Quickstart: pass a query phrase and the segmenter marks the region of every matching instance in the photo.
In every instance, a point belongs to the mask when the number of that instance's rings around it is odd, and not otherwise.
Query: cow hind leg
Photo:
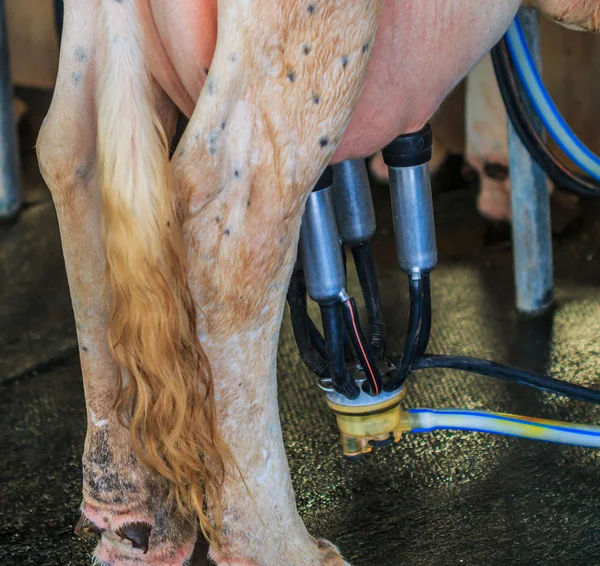
[[[181,566],[192,554],[196,537],[195,521],[180,512],[170,497],[172,483],[141,461],[134,448],[129,429],[114,405],[121,388],[119,367],[115,361],[108,342],[110,314],[107,309],[104,295],[106,256],[102,243],[102,205],[97,154],[97,91],[99,83],[98,54],[100,43],[95,29],[99,16],[99,2],[72,0],[66,3],[66,17],[59,73],[53,102],[40,134],[37,145],[40,168],[51,191],[56,208],[77,329],[88,419],[83,459],[83,491],[82,518],[77,527],[79,533],[90,532],[103,534],[95,556],[100,563],[121,566],[140,563],[170,566]],[[163,99],[156,107],[167,130],[172,130],[173,111]],[[130,159],[131,171],[138,163]]]
[[[364,0],[325,0],[318,2],[291,2],[284,0],[249,2],[230,0],[219,3],[218,43],[207,81],[173,161],[176,184],[187,214],[184,224],[189,264],[189,281],[198,310],[198,326],[201,343],[208,356],[214,378],[219,429],[235,457],[236,467],[222,485],[222,537],[210,552],[221,566],[259,565],[330,566],[345,564],[334,547],[309,535],[296,510],[277,408],[276,352],[287,287],[296,254],[301,217],[307,195],[336,148],[357,101],[375,36],[381,3]]]

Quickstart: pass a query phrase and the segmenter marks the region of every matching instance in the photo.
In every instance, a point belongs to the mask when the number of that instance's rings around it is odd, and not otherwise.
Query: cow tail
[[[184,242],[176,208],[169,162],[169,144],[163,125],[158,117],[154,82],[144,62],[144,39],[135,1],[104,1],[101,25],[104,43],[101,47],[98,104],[98,164],[102,202],[102,234],[106,255],[106,294],[109,316],[109,348],[120,369],[119,393],[115,403],[122,422],[129,427],[133,446],[140,459],[170,482],[171,493],[183,513],[198,515],[205,535],[215,540],[220,512],[220,489],[229,452],[218,432],[210,366],[198,340],[194,305],[188,285]],[[210,501],[212,522],[207,519],[206,499]]]

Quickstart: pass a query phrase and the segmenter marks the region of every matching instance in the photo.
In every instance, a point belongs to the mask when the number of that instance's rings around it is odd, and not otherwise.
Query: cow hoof
[[[318,539],[316,543],[321,556],[318,566],[349,566],[341,556],[337,548],[329,542],[323,539]],[[254,560],[252,560],[236,557],[227,556],[227,554],[217,552],[211,548],[209,555],[212,561],[218,566],[259,566]],[[287,566],[294,566],[289,560],[284,560]],[[304,564],[307,562],[301,562]]]
[[[338,549],[333,544],[328,541],[324,539],[318,539],[317,544],[322,556],[322,558],[320,566],[348,566],[340,554]]]
[[[115,532],[121,539],[125,539],[131,542],[133,548],[142,550],[144,554],[147,554],[149,546],[149,541],[152,528],[146,523],[128,523]]]
[[[75,535],[81,538],[87,538],[89,534],[96,535],[100,535],[105,530],[91,522],[83,513],[80,518],[75,527],[74,531]]]
[[[198,566],[202,563],[194,559],[194,553],[195,539],[191,540],[177,548],[172,547],[156,548],[151,544],[149,550],[144,553],[142,549],[134,549],[127,539],[122,539],[115,533],[105,534],[94,552],[94,558],[98,564],[109,566]]]
[[[133,512],[117,511],[96,505],[92,505],[88,502],[83,504],[83,514],[76,528],[76,533],[81,536],[91,534],[102,535],[94,555],[96,562],[102,565],[119,566],[139,565],[156,566],[193,566],[204,563],[198,560],[198,553],[195,549],[196,535],[196,527],[173,514],[168,514],[158,511],[152,516],[143,512]]]

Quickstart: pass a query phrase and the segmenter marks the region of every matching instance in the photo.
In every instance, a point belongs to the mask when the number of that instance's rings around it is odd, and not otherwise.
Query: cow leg
[[[508,149],[506,129],[507,125],[506,114],[494,74],[491,58],[487,55],[471,73],[467,80],[467,155],[471,164],[480,174],[480,191],[478,199],[478,209],[484,216],[493,220],[511,221],[511,213],[510,180],[508,174]],[[522,5],[537,8],[546,16],[570,29],[598,32],[600,28],[600,6],[596,0],[527,0]],[[567,208],[566,219],[555,227],[557,232],[561,232],[564,224],[569,224],[573,214],[572,205],[567,201],[559,207]]]
[[[195,526],[179,517],[166,502],[167,487],[160,477],[141,465],[131,447],[129,431],[120,425],[114,406],[117,389],[117,368],[109,353],[107,337],[107,314],[103,292],[105,256],[101,243],[100,222],[100,196],[95,171],[96,119],[95,98],[97,75],[95,54],[97,45],[96,28],[99,1],[73,0],[66,3],[66,15],[59,74],[52,104],[40,134],[37,147],[41,170],[52,193],[58,217],[78,336],[87,410],[88,423],[83,459],[83,495],[81,531],[103,532],[103,539],[95,553],[100,563],[115,565],[139,564],[143,556],[144,564],[181,565],[192,552],[196,535]],[[173,111],[165,106],[165,119],[173,120]],[[146,544],[150,548],[144,556]]]
[[[198,329],[201,343],[211,363],[220,429],[238,464],[223,484],[222,544],[211,551],[220,565],[300,566],[344,564],[331,544],[314,540],[308,533],[297,512],[282,437],[277,405],[276,354],[287,286],[295,258],[302,212],[308,193],[334,152],[357,100],[375,36],[381,2],[366,0],[324,0],[313,2],[223,0],[219,5],[219,38],[210,72],[198,103],[174,158],[174,176],[188,215],[183,225],[189,254],[189,282],[198,310]]]
[[[488,55],[475,67],[467,77],[466,118],[466,158],[479,174],[480,180],[480,189],[477,203],[479,212],[490,220],[511,221],[510,183],[508,165],[508,148],[506,111],[498,88],[490,56]]]

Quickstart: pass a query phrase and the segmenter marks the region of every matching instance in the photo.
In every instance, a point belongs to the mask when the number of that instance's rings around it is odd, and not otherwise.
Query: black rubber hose
[[[395,370],[392,372],[390,381],[385,388],[390,390],[394,390],[402,386],[410,374],[418,351],[420,333],[422,328],[423,316],[423,278],[415,279],[409,278],[410,311],[408,329],[404,347],[403,354]]]
[[[600,392],[580,385],[572,384],[526,370],[491,361],[459,356],[427,355],[415,361],[412,369],[416,370],[436,368],[442,368],[453,369],[496,378],[582,401],[600,404]]]
[[[323,337],[310,316],[308,315],[309,326],[309,330],[311,342],[314,347],[322,358],[325,360],[327,359],[327,355],[325,341]]]
[[[421,358],[426,352],[429,342],[431,331],[432,321],[431,289],[429,275],[422,278],[423,289],[422,296],[422,323],[417,346],[416,357],[415,359]]]
[[[295,269],[292,275],[287,295],[287,301],[289,306],[293,332],[296,343],[302,360],[308,369],[314,374],[322,378],[330,376],[325,351],[322,355],[313,343],[313,338],[311,335],[311,328],[314,327],[314,329],[323,343],[323,350],[325,350],[324,342],[309,316],[307,306],[307,294],[303,271],[300,269]]]
[[[377,358],[381,359],[385,353],[386,343],[386,330],[381,305],[379,289],[370,243],[365,243],[351,248],[355,263],[367,312],[369,324],[369,341]]]
[[[332,380],[333,387],[336,391],[350,399],[354,399],[358,397],[360,393],[360,389],[354,380],[348,374],[346,370],[346,364],[344,356],[344,324],[341,305],[339,302],[331,305],[320,305],[327,352],[329,365],[329,374]]]
[[[358,315],[358,311],[355,300],[351,298],[341,303],[344,321],[357,356],[370,385],[370,394],[377,395],[383,390],[382,377],[376,364],[376,359],[370,345],[367,340],[362,329]]]
[[[491,54],[498,85],[509,117],[517,134],[532,157],[556,185],[580,196],[600,196],[600,184],[587,176],[571,171],[556,158],[549,149],[546,142],[536,129],[519,93],[518,80],[512,64],[509,51],[505,39],[502,39],[492,50]]]

